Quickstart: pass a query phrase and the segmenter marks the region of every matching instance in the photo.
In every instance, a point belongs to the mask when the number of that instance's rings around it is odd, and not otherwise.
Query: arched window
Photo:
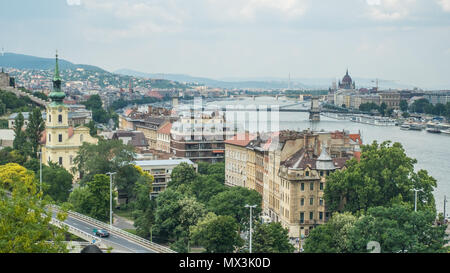
[[[58,115],[58,123],[62,123],[63,122],[62,117],[62,115]]]

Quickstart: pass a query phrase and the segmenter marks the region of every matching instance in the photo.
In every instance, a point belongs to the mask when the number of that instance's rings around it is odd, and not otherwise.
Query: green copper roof
[[[58,56],[57,52],[56,55],[56,61],[54,75],[53,81],[55,81],[60,80],[61,82],[61,78],[59,72]]]
[[[56,59],[54,75],[53,80],[53,90],[49,95],[49,96],[53,102],[57,102],[62,103],[63,99],[65,98],[65,94],[61,89],[61,78],[59,72],[58,55],[56,52]]]

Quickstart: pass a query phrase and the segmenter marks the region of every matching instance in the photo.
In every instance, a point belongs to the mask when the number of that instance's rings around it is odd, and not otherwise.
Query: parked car
[[[93,229],[94,236],[95,235],[101,237],[109,237],[109,235],[110,235],[108,231],[103,229]]]

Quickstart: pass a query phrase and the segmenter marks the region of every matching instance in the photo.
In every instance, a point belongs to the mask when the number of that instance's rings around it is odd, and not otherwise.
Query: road
[[[110,232],[110,236],[108,237],[101,238],[102,243],[106,245],[111,246],[117,251],[132,253],[156,253],[156,252],[140,245],[136,243],[125,239],[112,233],[108,230]],[[64,223],[68,225],[76,228],[88,233],[93,234],[93,228],[102,228],[82,221],[69,215],[68,216]],[[55,218],[55,212],[54,215]]]

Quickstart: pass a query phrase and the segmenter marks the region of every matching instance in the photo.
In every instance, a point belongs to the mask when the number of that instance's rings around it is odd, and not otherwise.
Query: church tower
[[[51,161],[59,163],[60,165],[64,165],[64,156],[57,156],[58,147],[63,148],[65,144],[65,140],[68,139],[69,124],[68,119],[69,112],[68,108],[64,103],[65,94],[61,88],[61,78],[59,72],[58,54],[56,54],[56,61],[53,82],[53,89],[49,96],[51,103],[47,105],[46,118],[46,129],[47,139],[46,144],[48,153],[47,158],[43,157],[44,161]]]
[[[42,158],[44,163],[51,162],[59,164],[69,171],[74,167],[74,159],[78,152],[79,147],[85,142],[92,143],[97,143],[97,139],[90,136],[89,129],[85,126],[80,126],[76,128],[69,127],[69,107],[63,103],[66,94],[62,91],[61,84],[61,79],[59,71],[58,54],[56,54],[56,60],[53,81],[53,89],[49,96],[51,101],[46,108],[46,129],[43,138]]]

